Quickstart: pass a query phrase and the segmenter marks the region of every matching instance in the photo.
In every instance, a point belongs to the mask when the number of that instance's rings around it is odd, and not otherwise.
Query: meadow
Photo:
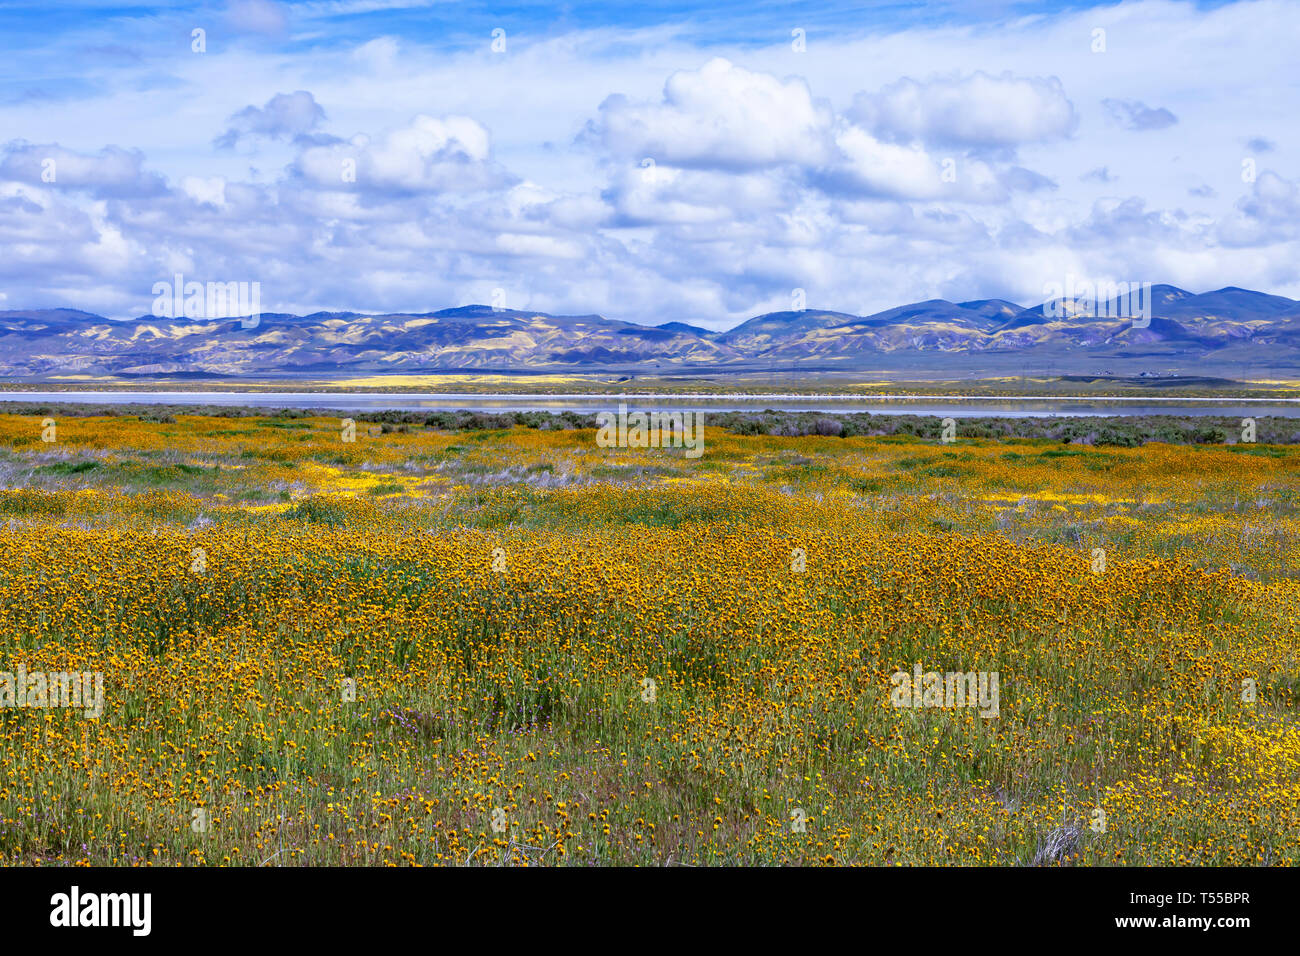
[[[712,426],[701,459],[670,449],[598,448],[590,427],[451,429],[432,423],[358,423],[351,442],[335,416],[59,416],[53,433],[40,415],[0,415],[0,672],[102,672],[105,706],[97,718],[72,708],[0,706],[0,862],[10,865],[1293,865],[1300,856],[1300,445],[1257,443],[1091,445],[1045,437],[902,434],[744,434]],[[997,673],[1001,698],[996,718],[967,707],[894,707],[890,675],[923,670]]]

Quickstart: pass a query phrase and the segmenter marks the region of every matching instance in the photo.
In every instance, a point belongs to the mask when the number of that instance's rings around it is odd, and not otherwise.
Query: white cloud
[[[1005,72],[996,77],[978,70],[970,75],[939,76],[923,82],[905,77],[872,94],[860,93],[855,99],[850,115],[881,138],[976,147],[1009,147],[1067,137],[1074,131],[1079,118],[1057,77],[1024,77]]]
[[[563,259],[578,259],[584,254],[580,244],[551,236],[510,233],[502,233],[497,236],[497,245],[503,251],[514,256],[533,256]]]
[[[163,177],[144,170],[144,155],[139,151],[106,146],[96,154],[79,153],[56,144],[39,145],[17,142],[8,145],[0,162],[0,178],[40,185],[44,184],[53,189],[85,189],[104,196],[144,196],[160,194],[163,190]]]
[[[836,182],[884,197],[900,199],[934,200],[1001,201],[1007,195],[988,165],[980,161],[932,156],[918,146],[904,146],[880,141],[856,126],[849,126],[838,134],[836,141],[847,160],[837,174]]]
[[[1178,121],[1176,116],[1166,108],[1152,108],[1137,100],[1106,98],[1101,102],[1114,121],[1126,129],[1138,131],[1161,129],[1174,125]]]
[[[242,138],[257,137],[288,140],[310,134],[326,118],[323,108],[317,103],[310,92],[300,90],[291,94],[283,93],[274,95],[263,107],[247,106],[231,117],[230,126],[216,141],[218,146],[228,147],[233,146]]]
[[[490,138],[487,130],[474,120],[463,116],[434,117],[421,114],[404,126],[390,130],[378,141],[373,143],[363,137],[351,142],[309,147],[303,150],[296,162],[296,170],[314,186],[331,189],[346,189],[354,184],[360,190],[423,192],[461,191],[501,187],[510,182],[510,176],[491,162]]]
[[[830,108],[814,101],[806,83],[798,77],[782,81],[771,75],[752,72],[715,57],[698,70],[674,72],[666,82],[661,103],[636,103],[618,94],[602,102],[594,129],[606,149],[619,156],[651,159],[660,164],[743,169],[791,163],[806,164],[821,162],[826,156],[831,117]]]
[[[1265,170],[1259,174],[1248,195],[1237,201],[1233,215],[1224,221],[1220,230],[1220,238],[1225,244],[1233,246],[1248,246],[1295,239],[1300,235],[1300,185],[1269,170]]]
[[[183,178],[180,185],[184,193],[196,202],[209,204],[215,207],[223,207],[227,204],[226,193],[226,180],[222,177],[205,178],[192,176]]]

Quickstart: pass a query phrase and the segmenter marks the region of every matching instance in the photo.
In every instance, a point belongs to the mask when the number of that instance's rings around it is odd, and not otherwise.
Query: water
[[[961,418],[981,417],[1132,416],[1154,415],[1252,417],[1278,416],[1300,418],[1300,399],[1234,399],[1169,397],[1109,398],[1081,397],[889,396],[698,394],[558,395],[337,392],[237,392],[16,391],[0,393],[0,400],[39,403],[70,402],[118,404],[245,406],[264,408],[319,408],[344,412],[407,411],[470,411],[493,412],[533,411],[593,413],[616,410],[623,403],[629,411],[674,410],[713,413],[732,411],[808,411],[842,413],[906,414]]]

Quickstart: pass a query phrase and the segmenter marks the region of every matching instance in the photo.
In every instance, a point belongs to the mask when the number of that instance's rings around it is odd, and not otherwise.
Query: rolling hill
[[[658,374],[777,370],[787,371],[876,370],[953,375],[999,374],[1050,368],[1060,373],[1169,374],[1250,371],[1254,376],[1300,377],[1300,301],[1233,287],[1197,294],[1166,285],[1152,286],[1150,323],[1080,313],[1077,303],[1057,300],[1028,307],[998,299],[952,302],[935,298],[864,316],[815,309],[759,315],[721,333],[676,320],[653,327],[593,315],[565,316],[473,305],[420,314],[315,313],[310,315],[264,314],[248,329],[237,319],[176,319],[148,316],[118,321],[70,308],[0,312],[0,377],[25,380],[53,380],[71,375],[120,378],[179,377],[319,377],[332,374],[585,371]]]

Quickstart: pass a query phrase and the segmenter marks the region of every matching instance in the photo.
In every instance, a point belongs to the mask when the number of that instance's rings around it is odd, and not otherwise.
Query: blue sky
[[[494,299],[514,308],[725,328],[758,312],[787,309],[800,288],[809,306],[863,314],[917,299],[1003,297],[1030,304],[1067,279],[1169,282],[1197,292],[1234,284],[1300,298],[1300,171],[1296,167],[1300,6],[1293,3],[699,3],[425,3],[408,0],[224,0],[212,3],[0,3],[0,309],[72,306],[119,318],[149,312],[152,285],[179,272],[196,281],[260,281],[265,311],[425,311]]]
[[[544,35],[602,27],[632,29],[670,22],[689,23],[699,43],[769,43],[771,32],[794,19],[811,29],[861,31],[950,24],[992,22],[1009,16],[1059,13],[1073,9],[1086,9],[1088,4],[1008,0],[977,0],[923,3],[916,0],[858,0],[852,3],[778,3],[750,0],[715,0],[708,2],[611,3],[606,0],[579,2],[460,2],[456,0],[295,0],[278,4],[296,23],[328,24],[334,28],[327,37],[299,37],[308,44],[342,40],[349,29],[361,28],[372,34],[398,34],[431,41],[453,34],[477,35],[498,26]],[[56,6],[42,0],[16,0],[0,5],[0,22],[8,33],[36,37],[122,28],[126,23],[163,22],[175,17],[208,17],[223,10],[223,4],[135,2],[100,2],[96,0],[61,0]],[[1222,5],[1217,1],[1198,5],[1206,9]]]

